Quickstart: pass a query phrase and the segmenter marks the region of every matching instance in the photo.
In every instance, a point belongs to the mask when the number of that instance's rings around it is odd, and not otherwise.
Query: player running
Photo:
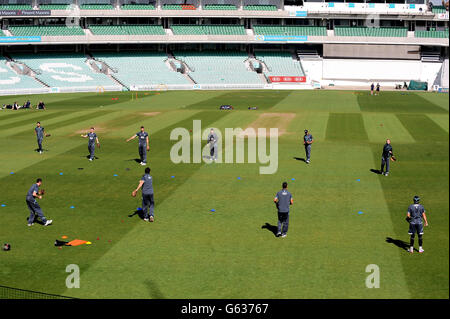
[[[43,153],[42,144],[42,143],[45,133],[44,127],[42,127],[40,122],[36,122],[37,126],[35,128],[35,134],[37,138],[38,150],[38,151],[41,155]]]
[[[282,190],[277,193],[274,199],[274,201],[278,210],[278,226],[277,237],[281,236],[283,238],[287,236],[287,234],[289,223],[289,209],[293,202],[292,194],[287,190],[287,182],[283,182],[282,186]]]
[[[417,232],[419,240],[419,253],[423,253],[424,249],[422,248],[423,242],[422,236],[424,232],[423,229],[423,221],[425,222],[425,226],[428,226],[428,223],[424,208],[420,203],[419,205],[420,200],[419,196],[415,195],[413,199],[414,203],[409,206],[406,218],[410,225],[408,234],[410,235],[410,244],[409,253],[413,253],[414,249],[414,245],[415,233]]]
[[[139,189],[142,187],[142,209],[144,213],[144,221],[148,221],[153,222],[154,220],[154,194],[152,182],[152,177],[150,174],[150,169],[151,168],[147,167],[144,174],[139,182],[138,187],[132,192],[132,196],[135,197]],[[149,209],[149,214],[148,212]]]
[[[305,148],[306,158],[306,163],[309,164],[310,162],[311,149],[311,145],[314,141],[313,136],[310,134],[309,133],[307,129],[305,129],[304,132],[304,139],[303,143]]]
[[[144,166],[147,165],[147,151],[149,151],[149,137],[148,133],[144,131],[144,126],[141,126],[140,132],[137,133],[125,141],[128,142],[137,137],[139,138],[139,150],[140,160],[141,160],[140,164]]]
[[[96,135],[94,127],[90,127],[90,132],[84,135],[80,135],[84,138],[88,138],[89,139],[88,144],[89,157],[89,161],[93,161],[95,152],[95,143],[97,143],[97,146],[100,147],[100,144],[97,135]]]
[[[38,177],[35,184],[32,185],[28,191],[26,197],[26,202],[30,212],[30,215],[28,221],[28,226],[33,226],[36,215],[37,214],[46,227],[51,224],[53,220],[47,220],[44,215],[39,205],[36,200],[36,198],[42,199],[43,191],[39,191],[39,188],[42,184],[42,179]]]

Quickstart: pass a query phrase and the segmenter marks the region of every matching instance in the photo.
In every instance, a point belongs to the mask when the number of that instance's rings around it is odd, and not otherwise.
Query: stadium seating
[[[150,4],[125,4],[121,6],[122,11],[123,10],[155,10],[155,6]]]
[[[119,26],[115,25],[116,26],[108,25],[91,25],[89,28],[94,35],[165,35],[165,31],[161,25],[123,25]]]
[[[417,30],[414,32],[414,36],[418,38],[448,38],[449,36],[449,30],[441,31],[432,30],[428,31],[422,30]]]
[[[68,4],[40,4],[39,7],[40,10],[66,10],[68,9],[70,5]]]
[[[247,35],[244,26],[240,25],[174,25],[170,27],[175,35]]]
[[[407,37],[407,28],[401,27],[382,27],[378,28],[366,27],[359,27],[339,26],[334,27],[335,36],[366,37]]]
[[[269,70],[268,72],[265,72],[266,75],[271,76],[304,76],[305,74],[299,61],[294,60],[291,54],[286,52],[265,52],[263,51],[259,52],[255,52],[255,57],[261,61],[265,63]]]
[[[167,56],[165,53],[155,52],[128,52],[126,53],[104,53],[94,54],[95,58],[105,61],[109,65],[119,71],[113,75],[127,86],[138,85],[183,84],[190,84],[186,78],[179,72],[171,71],[165,63]]]
[[[0,10],[31,10],[34,8],[30,5],[24,4],[0,4]]]
[[[244,62],[248,57],[247,53],[237,52],[223,52],[209,51],[207,52],[175,52],[175,56],[185,62],[194,71],[189,73],[196,83],[201,84],[262,84],[261,80],[256,72],[247,70]]]
[[[445,13],[447,11],[445,7],[446,6],[433,6],[432,11],[433,13],[437,14],[441,13]]]
[[[9,30],[13,35],[18,36],[81,36],[85,34],[82,28],[78,26],[74,27],[68,27],[64,25],[53,25],[51,26],[9,26]]]
[[[114,82],[103,73],[96,73],[90,69],[86,62],[86,56],[79,54],[56,54],[22,55],[18,54],[13,56],[13,58],[25,63],[26,65],[35,70],[40,70],[41,74],[35,76],[51,87],[96,87],[101,86],[105,87],[118,85]]]
[[[23,75],[18,75],[7,66],[6,65],[6,60],[0,55],[0,91],[5,90],[27,89],[42,88],[44,86],[31,77]]]
[[[262,35],[276,35],[297,36],[326,36],[327,34],[326,27],[314,26],[272,26],[261,25],[253,27],[255,34]]]
[[[227,4],[208,4],[203,7],[203,10],[237,10],[237,8],[235,5]]]
[[[165,10],[196,10],[196,8],[194,5],[190,5],[174,4],[165,4],[162,9]]]
[[[82,4],[80,7],[81,10],[112,10],[114,9],[113,5],[109,4]]]
[[[277,6],[273,5],[246,5],[248,6],[244,6],[244,10],[259,11],[277,11]]]

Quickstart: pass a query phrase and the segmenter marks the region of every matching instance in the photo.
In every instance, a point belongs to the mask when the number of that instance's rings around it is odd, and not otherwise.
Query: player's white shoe
[[[89,158],[89,161],[93,161],[93,159],[91,158]]]
[[[147,165],[145,162],[141,162],[140,165],[144,166]]]
[[[40,154],[42,154],[42,151],[39,151]]]
[[[152,216],[150,216],[150,222],[154,222],[154,217]]]
[[[423,253],[424,251],[425,250],[421,247],[419,247],[419,253]]]
[[[33,223],[28,223],[28,225],[29,227],[35,224]]]
[[[52,224],[52,220],[47,220],[45,224],[44,225],[44,226],[48,226],[48,225]]]
[[[147,222],[150,220],[148,218],[144,218],[144,221]]]
[[[278,237],[282,236],[281,235],[280,231],[279,234],[278,232],[276,236]]]
[[[414,251],[414,248],[412,247],[410,247],[408,251],[411,253],[415,252]]]
[[[284,238],[288,235],[286,234],[282,234],[282,236],[280,237]]]

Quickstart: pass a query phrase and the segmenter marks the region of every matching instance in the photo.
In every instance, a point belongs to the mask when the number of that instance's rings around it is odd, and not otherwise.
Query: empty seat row
[[[247,35],[244,26],[240,25],[174,25],[170,27],[175,35]]]
[[[359,27],[339,26],[335,26],[334,31],[336,36],[344,36],[367,37],[407,37],[407,28],[401,27]]]
[[[18,36],[74,36],[85,35],[85,34],[82,28],[78,26],[69,27],[65,25],[56,25],[52,26],[9,26],[9,30],[13,35]]]
[[[326,36],[327,34],[326,27],[316,26],[271,26],[262,25],[253,27],[255,34],[262,35],[272,35],[293,36]]]
[[[120,26],[112,25],[91,25],[89,28],[94,35],[165,35],[166,33],[161,25],[124,25]]]

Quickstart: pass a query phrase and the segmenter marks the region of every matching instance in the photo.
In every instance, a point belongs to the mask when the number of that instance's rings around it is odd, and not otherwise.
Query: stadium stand
[[[7,60],[4,57],[0,56],[0,92],[5,91],[11,91],[23,89],[36,89],[43,88],[43,85],[42,85],[30,76],[18,74],[9,68],[6,64]]]
[[[101,53],[93,54],[94,57],[105,62],[112,67],[113,67],[118,71],[113,75],[127,86],[141,86],[165,84],[189,84],[186,78],[179,72],[171,71],[165,63],[168,57],[165,53],[157,52],[124,52],[120,53]]]
[[[438,31],[434,30],[427,31],[423,30],[417,30],[414,32],[414,36],[418,38],[448,38],[449,36],[449,30]]]
[[[255,51],[255,57],[266,64],[268,71],[264,73],[269,76],[304,76],[305,74],[303,69],[299,61],[293,59],[291,54],[287,52],[275,52]]]
[[[253,27],[255,34],[262,35],[276,35],[299,36],[326,36],[327,32],[326,27],[314,26],[275,26],[261,25],[257,25]]]
[[[17,54],[12,57],[24,63],[29,67],[35,70],[40,70],[42,73],[35,77],[37,78],[46,84],[51,87],[96,87],[101,86],[105,87],[118,86],[108,76],[102,73],[96,73],[85,63],[86,59],[85,55],[73,53],[75,54],[47,54],[31,55]]]
[[[334,31],[336,36],[364,37],[407,37],[407,28],[399,27],[385,27],[375,28],[369,27],[359,27],[339,26],[335,26]]]
[[[155,10],[155,6],[151,4],[125,4],[121,6],[122,11],[123,10]]]
[[[30,5],[26,4],[0,4],[0,10],[31,10],[34,8]]]
[[[40,4],[39,7],[40,10],[66,10],[68,9],[70,5],[68,4]]]
[[[165,4],[162,9],[165,10],[196,10],[196,8],[194,5],[174,4]]]
[[[276,11],[278,10],[277,6],[273,5],[247,5],[242,9],[252,11]]]
[[[72,27],[68,27],[64,25],[54,25],[50,26],[9,26],[8,30],[15,36],[75,36],[84,35],[84,32],[82,28],[77,26]]]
[[[198,52],[188,52],[175,52],[176,57],[187,64],[192,71],[189,74],[194,81],[199,84],[261,84],[261,81],[256,72],[250,71],[246,67],[245,62],[248,58],[248,54],[241,52],[218,52],[214,51]]]
[[[445,13],[447,11],[445,7],[446,6],[433,6],[432,11],[433,13],[437,14],[441,13]]]
[[[165,35],[165,31],[161,25],[123,25],[119,26],[115,25],[116,26],[108,25],[91,25],[89,28],[94,35]]]
[[[171,28],[175,35],[247,35],[244,26],[240,25],[173,25]]]
[[[80,5],[80,9],[83,10],[112,10],[114,9],[113,5],[109,4],[99,4],[96,3],[92,4],[84,4]]]
[[[235,5],[229,4],[208,4],[203,7],[203,10],[237,10],[237,8]]]

